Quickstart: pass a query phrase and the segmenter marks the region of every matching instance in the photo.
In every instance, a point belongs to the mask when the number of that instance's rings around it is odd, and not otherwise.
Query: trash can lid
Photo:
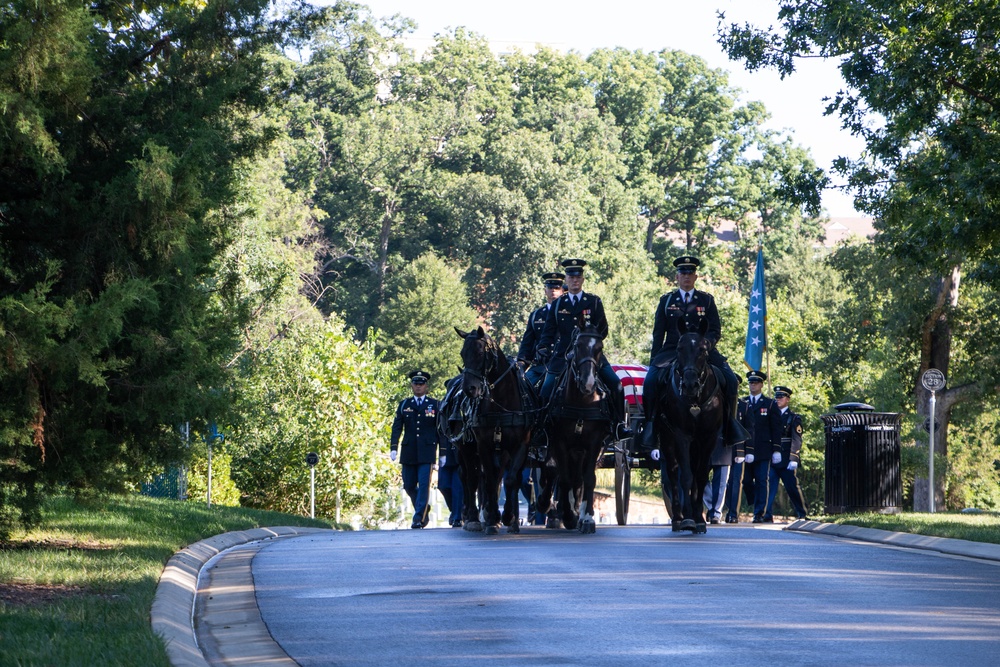
[[[857,402],[846,402],[834,406],[834,409],[839,412],[874,412],[875,408],[868,404]]]

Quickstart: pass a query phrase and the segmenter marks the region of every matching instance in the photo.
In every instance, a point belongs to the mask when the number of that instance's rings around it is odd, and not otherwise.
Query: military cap
[[[543,283],[546,287],[555,288],[562,288],[565,277],[565,274],[558,272],[551,272],[542,274]]]
[[[414,370],[409,373],[408,376],[411,380],[412,383],[420,384],[428,382],[430,379],[430,374],[424,371],[418,370]]]
[[[775,398],[786,397],[790,397],[793,392],[790,388],[784,386],[776,385],[774,388],[774,392]]]
[[[764,372],[752,370],[748,372],[747,371],[746,375],[748,382],[764,382],[767,378],[767,374]]]
[[[700,260],[696,256],[685,255],[674,260],[673,264],[677,269],[678,272],[685,273],[691,273],[695,271],[700,264]]]
[[[561,262],[561,266],[565,268],[566,275],[571,276],[576,276],[583,275],[583,268],[586,264],[586,261],[582,259],[566,259]]]

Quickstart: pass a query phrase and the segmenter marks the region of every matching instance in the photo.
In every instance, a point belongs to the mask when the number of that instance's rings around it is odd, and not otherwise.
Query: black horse
[[[481,500],[482,528],[488,534],[498,534],[501,521],[510,533],[518,533],[520,529],[518,497],[519,485],[536,416],[531,394],[516,366],[509,361],[495,341],[481,327],[467,333],[455,328],[458,335],[464,339],[461,355],[464,366],[462,370],[462,390],[468,399],[470,407],[467,423],[474,437],[474,451],[462,455],[463,482],[469,488],[478,489]],[[500,486],[505,481],[506,498],[502,517],[499,508]],[[476,530],[476,523],[464,513],[466,530]],[[466,500],[470,498],[470,490],[466,490]],[[504,470],[511,473],[505,477]]]
[[[459,462],[459,472],[463,485],[462,527],[470,531],[483,531],[480,515],[479,490],[481,486],[479,457],[476,442],[469,423],[472,415],[473,405],[467,398],[462,390],[463,380],[461,373],[447,381],[445,397],[439,402],[439,411],[437,417],[437,427],[441,438],[457,451]]]
[[[704,337],[708,324],[704,319],[696,332],[687,332],[683,319],[678,319],[680,335],[677,358],[673,363],[666,384],[658,394],[662,397],[656,409],[657,427],[661,435],[661,482],[665,495],[671,499],[672,530],[676,531],[689,530],[696,534],[707,532],[703,508],[703,497],[711,466],[711,455],[718,439],[724,418],[722,383],[717,371],[708,361],[711,342]]]
[[[598,370],[603,360],[603,339],[593,326],[576,329],[567,356],[567,366],[559,381],[548,408],[548,431],[558,474],[556,509],[563,526],[568,529],[576,528],[583,534],[593,533],[597,530],[594,515],[594,491],[596,483],[596,466],[604,444],[610,436],[610,412],[601,395],[611,393],[600,389],[598,378]]]

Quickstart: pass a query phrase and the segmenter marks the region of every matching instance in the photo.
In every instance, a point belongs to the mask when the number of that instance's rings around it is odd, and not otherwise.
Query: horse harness
[[[481,381],[483,390],[479,398],[473,399],[467,396],[462,397],[463,408],[468,406],[468,411],[462,410],[464,419],[463,435],[466,429],[485,428],[493,428],[493,441],[498,449],[502,440],[502,429],[506,427],[527,427],[535,424],[539,408],[512,410],[497,402],[493,397],[494,390],[501,381],[517,367],[508,361],[508,367],[493,381],[489,380],[488,374],[497,367],[499,360],[499,352],[493,344],[488,349],[488,357],[481,372],[466,366],[462,370],[462,374],[467,373]],[[515,372],[514,376],[518,386],[519,406],[531,406],[537,403],[522,375]],[[500,411],[483,411],[482,407],[484,403],[494,406]]]

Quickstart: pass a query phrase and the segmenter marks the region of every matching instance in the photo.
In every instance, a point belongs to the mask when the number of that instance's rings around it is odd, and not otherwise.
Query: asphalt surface
[[[526,627],[513,636],[496,639],[504,651],[483,653],[482,637],[496,637],[497,619],[518,615],[526,579],[553,566],[545,543],[577,540],[594,546],[596,538],[534,528],[501,539],[518,548],[517,568],[500,571],[496,562],[483,563],[478,549],[487,543],[481,536],[455,533],[437,571],[430,559],[420,581],[407,574],[407,551],[385,547],[433,540],[435,531],[356,534],[311,529],[279,528],[224,534],[178,552],[164,570],[152,611],[153,628],[166,639],[172,665],[328,665],[327,655],[364,657],[336,664],[370,665],[399,663],[397,648],[377,637],[398,635],[406,618],[384,604],[405,598],[407,613],[427,616],[430,627],[417,623],[411,649],[414,656],[435,656],[434,665],[507,664],[578,664],[559,658],[570,650],[552,646],[546,637],[564,635],[571,644],[586,636],[592,664],[649,664],[650,658],[710,662],[735,654],[763,628],[775,639],[741,663],[843,664],[999,664],[1000,578],[989,571],[986,587],[962,578],[962,558],[974,569],[1000,567],[1000,546],[805,521],[791,524],[712,526],[707,536],[672,542],[665,526],[598,527],[602,556],[615,571],[603,578],[559,566],[561,575],[529,586],[552,606],[532,610],[548,619],[545,628]],[[718,633],[718,619],[733,618],[725,611],[697,607],[712,592],[710,570],[740,584],[723,591],[737,608],[761,597],[761,581],[769,581],[767,604],[747,607],[734,617],[751,619]],[[687,585],[678,587],[655,572],[664,545],[703,544],[717,539],[710,552],[720,560],[707,567],[703,557],[685,564],[682,552],[671,552],[671,572]],[[812,552],[783,551],[782,564],[768,560],[781,529],[837,538],[833,540],[792,540]],[[594,589],[591,601],[559,600],[566,576],[589,576],[609,590]],[[433,626],[432,613],[444,602],[460,612],[467,641]],[[322,550],[339,537],[338,546],[349,538],[358,563],[342,562],[331,568]],[[784,568],[823,573],[797,580],[792,598],[773,588]],[[672,617],[694,638],[679,646],[663,646],[664,624]],[[860,564],[840,570],[838,564],[861,541],[897,548],[865,551]],[[615,607],[624,599],[652,606],[619,628]],[[818,604],[824,607],[823,622],[798,627],[793,620]],[[651,566],[620,581],[621,564],[646,560]],[[446,579],[454,558],[464,556],[462,582]],[[739,542],[760,541],[762,549],[724,551],[736,535]],[[852,580],[847,592],[831,601],[830,586],[845,578]],[[444,638],[449,642],[451,659],[434,652]],[[505,575],[515,588],[506,590],[496,584],[497,574]],[[678,619],[676,606],[687,597],[689,613]],[[949,606],[946,600],[960,592],[964,602]],[[351,632],[330,632],[331,619]],[[807,644],[813,658],[807,661],[799,650]],[[906,572],[907,585],[897,585],[898,572]],[[927,555],[958,556],[945,563]],[[884,632],[909,642],[885,641]],[[943,564],[959,574],[941,576]],[[933,634],[921,631],[919,626],[936,626]],[[497,658],[513,649],[509,663]],[[823,563],[813,555],[819,542]],[[482,613],[483,600],[489,600],[489,613]],[[897,551],[904,562],[885,556]],[[942,649],[952,660],[939,661]],[[396,582],[394,572],[409,577]]]

